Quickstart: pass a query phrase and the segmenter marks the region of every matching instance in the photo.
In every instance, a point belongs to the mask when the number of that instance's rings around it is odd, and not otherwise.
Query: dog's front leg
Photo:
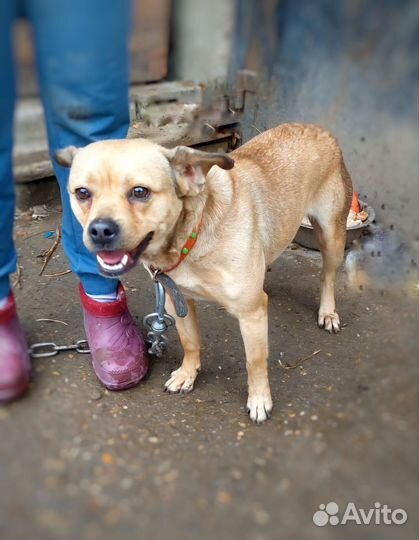
[[[200,338],[198,322],[195,303],[192,299],[187,299],[188,315],[184,318],[180,318],[176,316],[175,310],[169,296],[167,296],[167,312],[175,318],[177,329],[184,352],[184,356],[182,364],[178,369],[172,372],[170,377],[165,384],[165,390],[172,393],[185,393],[190,392],[193,388],[194,382],[201,366],[200,357]]]
[[[248,375],[248,396],[247,407],[251,420],[257,423],[261,423],[270,417],[271,411],[273,406],[268,377],[268,314],[267,310],[268,298],[263,291],[253,310],[238,313],[241,332],[244,343],[246,356],[246,364]]]

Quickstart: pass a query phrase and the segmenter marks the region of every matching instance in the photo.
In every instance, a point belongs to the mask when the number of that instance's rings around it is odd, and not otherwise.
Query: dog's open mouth
[[[140,256],[148,246],[154,233],[150,231],[138,246],[131,251],[117,250],[107,251],[105,250],[96,252],[96,256],[100,273],[107,277],[117,277],[133,268],[136,264]]]

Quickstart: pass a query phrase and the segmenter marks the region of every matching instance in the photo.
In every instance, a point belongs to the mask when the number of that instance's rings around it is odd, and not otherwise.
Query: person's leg
[[[29,18],[32,24],[41,92],[47,123],[50,150],[52,157],[55,150],[69,145],[83,146],[96,140],[126,138],[129,122],[128,99],[128,46],[130,11],[130,0],[57,0],[27,0]],[[96,259],[85,247],[82,241],[82,229],[71,211],[67,190],[68,170],[54,162],[54,169],[61,188],[63,208],[63,245],[70,262],[72,270],[80,276],[84,289],[88,294],[101,295],[115,292],[119,282],[98,275]]]
[[[28,387],[30,371],[30,363],[25,338],[16,311],[13,294],[10,288],[9,276],[16,268],[16,255],[13,242],[13,228],[15,201],[14,179],[12,169],[12,137],[15,91],[12,46],[12,27],[15,16],[15,2],[3,0],[0,4],[0,229],[1,233],[0,250],[0,402],[10,401],[19,397]]]
[[[47,123],[50,151],[53,157],[55,150],[71,145],[82,146],[98,140],[125,138],[129,124],[128,89],[128,48],[130,9],[130,0],[27,0],[29,18],[32,22],[40,85]],[[63,205],[63,242],[73,270],[81,279],[80,295],[84,313],[84,323],[91,353],[93,367],[98,378],[108,389],[121,390],[136,385],[146,374],[148,363],[144,342],[128,310],[125,293],[116,281],[98,275],[96,259],[85,247],[82,241],[82,229],[72,213],[67,190],[68,170],[53,163],[59,181]],[[105,303],[99,302],[98,296],[107,296]]]
[[[4,300],[10,293],[9,275],[15,271],[16,265],[16,255],[13,242],[13,226],[15,206],[15,187],[12,169],[12,148],[13,142],[12,138],[15,91],[14,73],[12,47],[12,26],[15,15],[14,8],[14,2],[0,2],[0,229],[1,233],[0,252],[0,301]]]

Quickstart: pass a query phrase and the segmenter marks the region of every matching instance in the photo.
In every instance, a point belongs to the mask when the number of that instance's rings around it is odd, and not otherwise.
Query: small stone
[[[89,461],[91,460],[93,456],[92,452],[88,451],[84,451],[82,455],[82,459],[85,461]]]
[[[230,473],[231,477],[235,480],[239,480],[242,479],[243,476],[240,470],[236,469],[232,469]]]
[[[133,484],[133,483],[132,479],[127,477],[122,479],[121,484],[122,489],[127,490],[131,488]]]
[[[282,492],[288,490],[291,485],[291,483],[289,479],[283,478],[279,483],[278,490]]]
[[[150,436],[148,439],[149,443],[152,444],[158,444],[159,440],[158,437],[154,436]]]
[[[89,396],[91,400],[95,401],[99,401],[103,396],[102,392],[99,390],[93,390],[93,392],[90,392],[90,396]]]
[[[217,495],[217,499],[220,504],[226,505],[231,503],[232,497],[230,493],[226,491],[219,491]]]
[[[101,457],[101,461],[105,464],[108,465],[112,465],[114,462],[114,458],[112,454],[108,453],[104,452],[106,453],[102,453]]]

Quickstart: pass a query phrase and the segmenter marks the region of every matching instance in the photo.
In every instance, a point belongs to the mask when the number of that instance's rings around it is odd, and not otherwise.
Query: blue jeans
[[[126,138],[129,122],[128,91],[128,44],[130,21],[130,0],[0,0],[0,299],[10,292],[9,276],[16,269],[16,254],[13,242],[13,222],[15,206],[15,190],[12,169],[12,133],[15,89],[11,34],[13,21],[22,12],[32,26],[39,84],[47,123],[49,146],[51,157],[55,150],[70,145],[83,146],[96,140]],[[62,229],[63,247],[70,261],[71,269],[79,276],[86,292],[90,294],[107,294],[115,291],[118,281],[99,276],[95,258],[85,247],[82,241],[82,230],[71,211],[67,190],[68,170],[57,165],[53,160],[55,173],[60,186],[63,210]]]

